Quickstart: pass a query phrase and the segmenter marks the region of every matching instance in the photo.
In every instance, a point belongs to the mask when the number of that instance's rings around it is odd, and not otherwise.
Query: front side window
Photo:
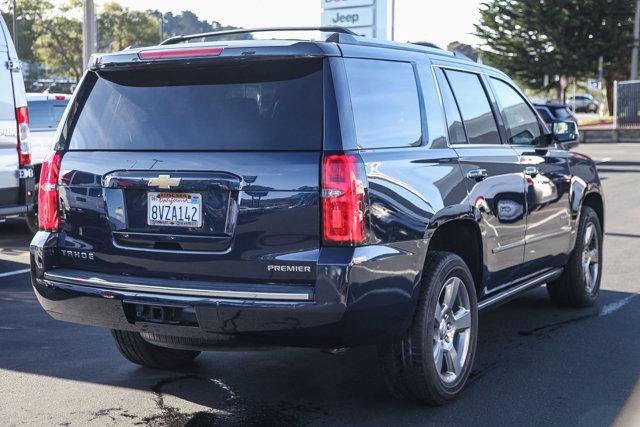
[[[421,140],[421,121],[417,82],[413,66],[409,63],[363,59],[345,59],[345,64],[356,131],[357,145],[361,148],[377,148],[404,147],[418,144]]]
[[[535,143],[537,139],[541,134],[540,127],[536,115],[520,95],[513,88],[503,81],[493,78],[491,79],[500,108],[509,136],[509,144],[522,145],[531,145]]]
[[[472,73],[449,70],[447,70],[446,75],[457,102],[463,120],[467,135],[470,144],[501,144],[495,119],[488,99],[478,75]]]

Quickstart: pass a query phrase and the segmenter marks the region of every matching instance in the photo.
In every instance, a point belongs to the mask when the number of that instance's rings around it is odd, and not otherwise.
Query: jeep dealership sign
[[[387,4],[389,0],[320,0],[323,10],[321,18],[321,26],[339,26],[348,28],[360,35],[382,39],[388,39]]]

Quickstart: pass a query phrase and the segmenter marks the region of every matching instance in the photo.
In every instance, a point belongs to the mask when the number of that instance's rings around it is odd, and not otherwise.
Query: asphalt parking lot
[[[608,425],[617,420],[620,424],[640,425],[640,283],[637,279],[640,241],[640,144],[580,146],[577,150],[598,159],[606,197],[606,212],[603,283],[599,303],[591,309],[560,309],[551,304],[542,288],[480,316],[480,332],[476,365],[464,395],[453,404],[435,409],[396,402],[387,393],[378,368],[375,348],[359,348],[338,356],[307,349],[281,349],[253,352],[204,353],[191,368],[177,371],[153,370],[132,365],[119,355],[107,330],[53,321],[39,306],[29,283],[27,246],[30,239],[27,228],[19,222],[0,223],[0,419],[3,425],[307,425],[469,425]]]

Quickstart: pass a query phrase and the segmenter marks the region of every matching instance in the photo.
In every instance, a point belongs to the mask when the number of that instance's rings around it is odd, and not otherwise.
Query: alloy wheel
[[[462,374],[469,349],[471,338],[471,324],[472,320],[469,295],[467,290],[462,280],[455,276],[448,279],[440,292],[436,306],[434,318],[433,345],[433,355],[436,369],[442,381],[447,384],[454,383]]]
[[[598,280],[599,270],[599,241],[594,224],[588,222],[584,235],[582,258],[582,270],[586,286],[586,290],[590,294],[594,292]]]

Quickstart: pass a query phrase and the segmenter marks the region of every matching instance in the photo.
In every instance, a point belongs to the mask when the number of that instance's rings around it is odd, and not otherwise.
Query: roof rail
[[[417,42],[412,42],[412,44],[414,44],[422,46],[429,47],[442,50],[443,49],[434,43],[425,41],[419,41]]]
[[[304,31],[316,31],[338,33],[353,36],[358,35],[347,28],[336,26],[321,26],[319,27],[280,27],[266,28],[244,29],[239,29],[209,32],[187,35],[180,35],[169,38],[161,42],[160,45],[167,45],[176,44],[184,41],[201,38],[240,34],[254,33],[257,32]]]

